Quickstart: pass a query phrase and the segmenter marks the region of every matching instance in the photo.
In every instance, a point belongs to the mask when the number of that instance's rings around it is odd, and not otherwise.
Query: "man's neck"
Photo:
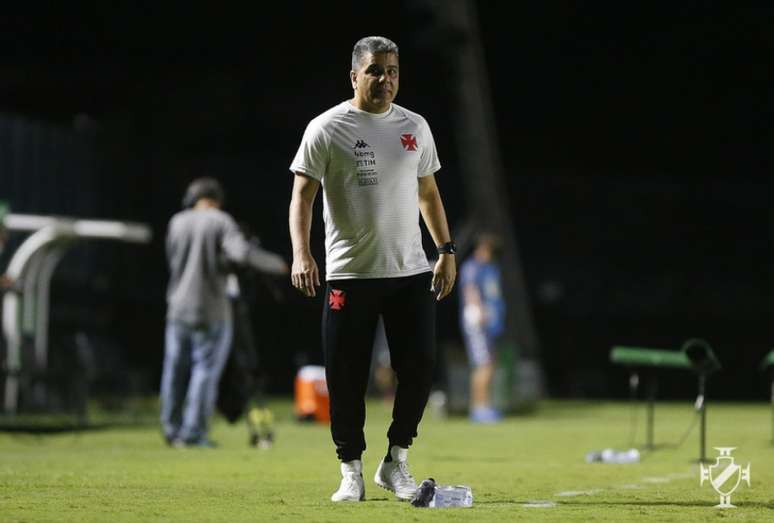
[[[478,251],[475,251],[475,259],[481,263],[487,263],[491,262],[492,256],[486,253]]]
[[[357,97],[353,97],[350,102],[353,106],[360,110],[374,114],[381,114],[389,110],[391,104],[389,103],[383,106],[378,106],[370,104],[366,101]]]
[[[214,208],[218,208],[220,206],[214,200],[207,198],[200,198],[196,203],[193,208],[195,210],[202,210]]]

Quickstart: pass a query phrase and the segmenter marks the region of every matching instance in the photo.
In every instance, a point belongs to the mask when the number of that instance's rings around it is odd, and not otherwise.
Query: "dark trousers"
[[[380,313],[383,317],[392,366],[398,381],[394,402],[391,425],[387,434],[389,444],[408,448],[415,436],[431,389],[435,359],[435,296],[430,290],[432,272],[408,277],[396,278],[331,281],[327,284],[322,323],[326,376],[330,399],[331,431],[339,459],[343,461],[359,459],[366,446],[363,430],[365,419],[365,394],[368,382],[376,323]]]

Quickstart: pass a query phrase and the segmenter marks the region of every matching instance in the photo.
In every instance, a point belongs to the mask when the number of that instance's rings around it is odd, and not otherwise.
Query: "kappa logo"
[[[344,290],[332,289],[329,295],[328,301],[331,310],[340,310],[344,307],[346,300],[346,296]]]
[[[369,148],[370,146],[363,140],[357,140],[354,146],[353,145],[353,149],[358,149]]]
[[[700,486],[706,481],[709,481],[714,490],[720,495],[720,503],[714,507],[719,508],[736,508],[731,503],[731,495],[737,488],[741,481],[745,481],[749,488],[750,484],[750,463],[744,469],[739,465],[736,464],[734,458],[730,453],[737,447],[714,447],[720,454],[716,459],[716,463],[706,468],[700,464]]]
[[[402,145],[406,151],[417,151],[417,142],[415,137],[409,133],[401,134],[400,139]]]

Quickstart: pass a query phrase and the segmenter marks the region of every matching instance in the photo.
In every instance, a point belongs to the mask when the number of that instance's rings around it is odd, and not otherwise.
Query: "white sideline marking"
[[[665,476],[659,476],[645,477],[641,478],[642,482],[653,484],[665,484],[677,479],[684,479],[693,477],[693,474],[687,473],[671,473]],[[583,490],[576,490],[564,491],[554,494],[555,497],[572,497],[588,495],[595,495],[609,489],[595,488],[597,489]],[[619,489],[640,489],[645,487],[636,483],[629,483],[624,485],[609,487],[614,490]]]
[[[528,508],[553,508],[557,506],[556,502],[551,501],[535,500],[536,501],[531,501],[527,503],[522,504],[523,507]]]
[[[682,479],[693,478],[695,474],[691,473],[671,473],[666,476],[672,479]]]
[[[647,477],[643,477],[641,480],[648,483],[668,483],[676,479],[684,479],[693,477],[693,474],[687,473],[672,473],[665,476]]]
[[[604,491],[604,489],[592,489],[590,490],[567,491],[563,491],[555,494],[555,496],[562,497],[571,497],[587,495],[594,495]]]

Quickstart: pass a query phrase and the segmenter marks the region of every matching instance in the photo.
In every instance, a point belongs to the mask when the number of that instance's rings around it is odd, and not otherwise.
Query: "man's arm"
[[[289,213],[289,226],[293,252],[293,261],[291,271],[291,281],[293,286],[298,289],[307,297],[312,297],[316,295],[315,286],[320,286],[319,273],[317,265],[311,253],[310,242],[310,237],[313,203],[320,186],[320,182],[310,177],[297,173],[295,174]]]
[[[484,327],[488,320],[488,311],[483,302],[479,290],[476,285],[471,283],[462,286],[462,292],[464,304],[463,313],[466,322],[470,322],[477,327]]]
[[[429,175],[418,178],[418,185],[419,208],[425,223],[436,245],[441,245],[451,240],[446,215],[434,175]],[[456,262],[454,254],[440,254],[433,271],[433,277],[432,290],[437,293],[437,300],[441,300],[451,292],[456,278]]]
[[[237,265],[249,267],[261,273],[277,275],[289,273],[287,265],[281,256],[266,250],[248,240],[230,215],[224,223],[223,239],[221,245],[227,260]]]
[[[279,255],[252,244],[250,244],[250,248],[248,252],[247,263],[256,270],[265,274],[278,275],[284,275],[290,272],[284,259]]]

